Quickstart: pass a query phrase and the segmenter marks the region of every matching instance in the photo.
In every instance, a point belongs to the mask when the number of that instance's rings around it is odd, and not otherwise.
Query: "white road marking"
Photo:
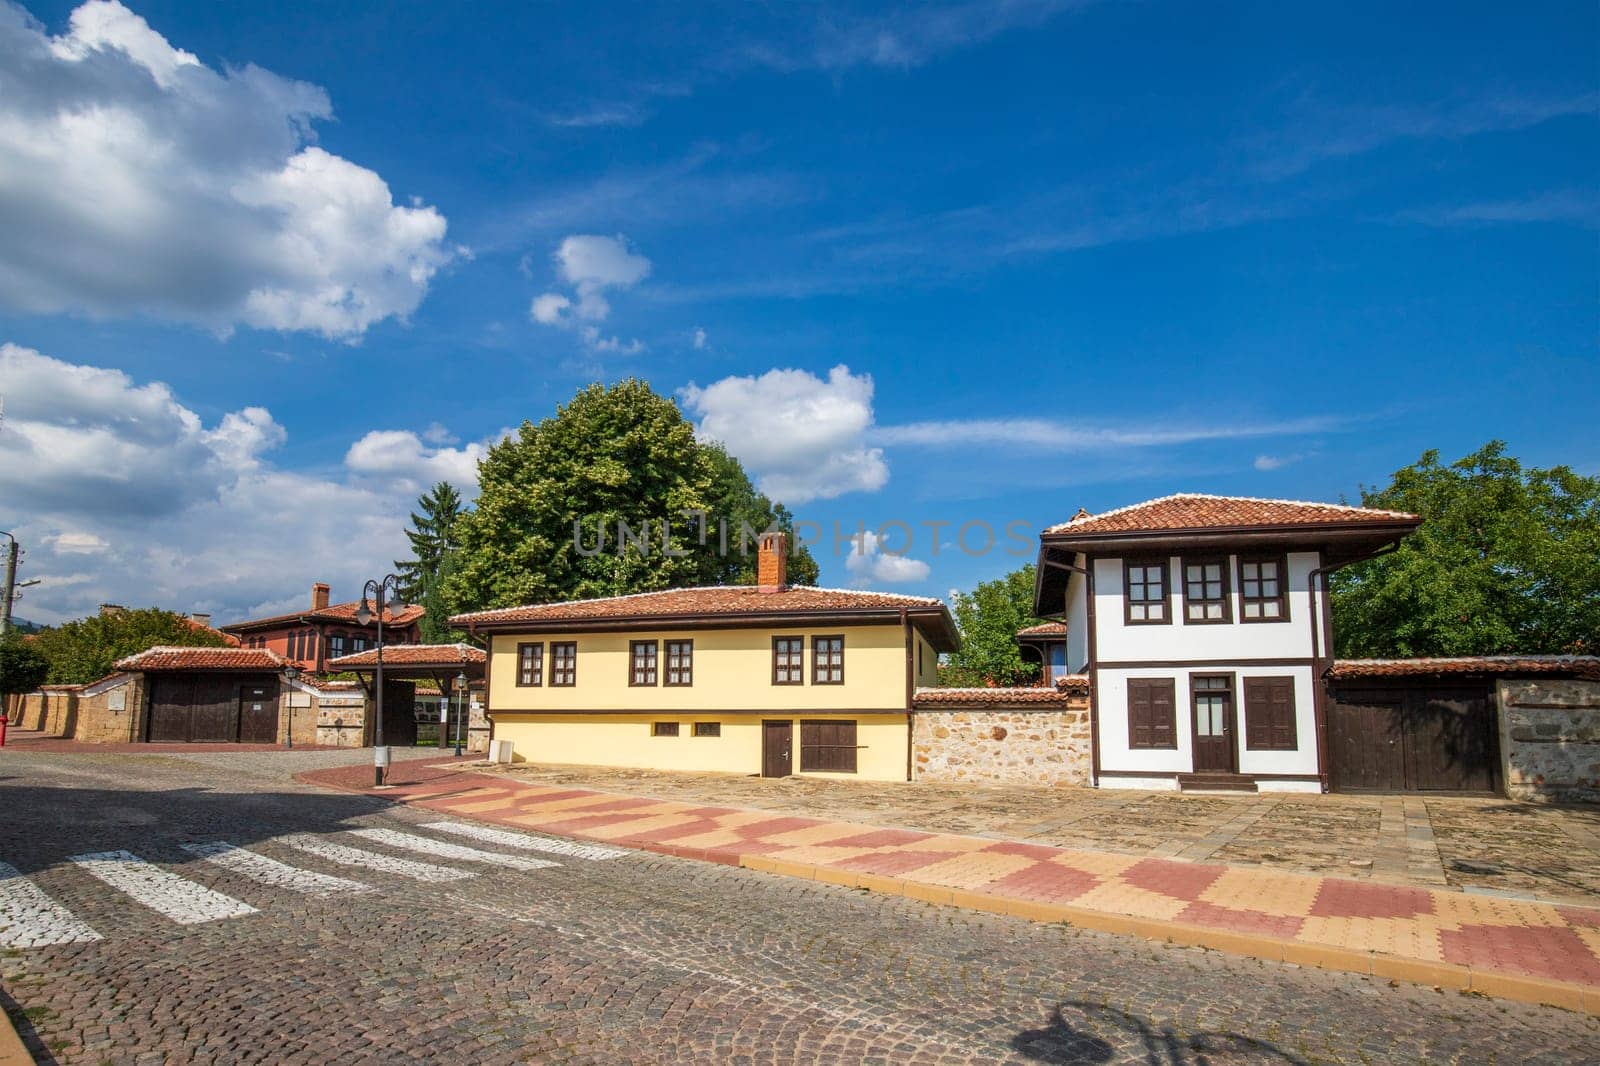
[[[533,870],[555,867],[561,864],[546,860],[497,853],[381,828],[362,828],[350,830],[352,834],[397,848],[453,859],[486,863],[522,870]]]
[[[303,894],[323,897],[338,893],[370,891],[371,886],[353,880],[296,867],[223,841],[183,843],[183,849],[200,858],[258,883]]]
[[[51,898],[9,864],[0,861],[0,947],[27,948],[100,940],[101,935]]]
[[[335,843],[311,834],[296,834],[275,838],[277,842],[338,864],[366,868],[423,882],[439,882],[460,880],[476,876],[476,872],[456,869],[391,856]]]
[[[422,824],[424,828],[514,848],[593,860],[603,860],[624,856],[626,852],[619,849],[527,835],[471,823],[441,821]]]
[[[118,850],[74,856],[70,859],[87,873],[129,896],[137,902],[180,924],[193,924],[257,913],[256,909],[248,904],[167,871],[125,850]]]

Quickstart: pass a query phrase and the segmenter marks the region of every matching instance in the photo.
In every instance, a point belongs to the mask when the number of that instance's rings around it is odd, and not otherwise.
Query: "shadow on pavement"
[[[4,1012],[35,1063],[53,1064],[58,1061],[50,1051],[36,1030],[31,1020],[14,998],[5,989],[0,989],[0,1007]]]
[[[1128,1045],[1151,1066],[1184,1066],[1188,1064],[1305,1063],[1303,1059],[1267,1042],[1233,1033],[1202,1032],[1179,1037],[1170,1027],[1153,1025],[1149,1020],[1117,1009],[1081,1001],[1065,1001],[1059,1004],[1048,1027],[1021,1031],[1010,1042],[1016,1053],[1033,1060],[1063,1066],[1085,1066],[1107,1062],[1127,1052],[1117,1050]]]

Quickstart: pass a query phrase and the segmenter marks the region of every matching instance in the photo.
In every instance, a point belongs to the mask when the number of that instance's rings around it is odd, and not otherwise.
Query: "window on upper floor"
[[[554,687],[573,687],[576,682],[576,642],[552,642],[550,646],[552,661],[552,670],[550,685]]]
[[[538,642],[517,644],[517,675],[516,686],[521,687],[540,687],[543,683],[543,644]]]
[[[629,683],[630,687],[652,687],[658,684],[658,658],[659,646],[657,641],[630,641],[630,662]]]
[[[347,654],[347,638],[345,634],[335,633],[327,636],[327,654],[329,658],[337,658]]]
[[[1170,624],[1168,588],[1168,563],[1165,559],[1155,560],[1127,560],[1124,564],[1125,590],[1125,623],[1131,625]]]
[[[1286,559],[1282,556],[1239,556],[1240,618],[1241,622],[1271,622],[1288,621],[1286,577]]]
[[[1228,567],[1226,557],[1183,559],[1184,583],[1185,622],[1189,624],[1219,624],[1231,621],[1229,594]]]
[[[803,668],[803,653],[804,641],[802,637],[775,637],[772,642],[773,650],[773,662],[772,685],[800,685],[804,683]]]
[[[817,685],[843,684],[844,680],[844,636],[819,636],[813,638],[813,667],[812,684]]]
[[[664,684],[669,687],[688,687],[693,685],[693,641],[689,640],[665,641],[666,671]]]

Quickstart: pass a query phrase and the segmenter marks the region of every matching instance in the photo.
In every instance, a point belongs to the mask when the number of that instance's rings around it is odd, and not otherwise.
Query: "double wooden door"
[[[1328,706],[1331,783],[1335,789],[1351,791],[1440,791],[1493,792],[1499,788],[1499,764],[1497,726],[1493,695],[1488,683],[1408,683],[1345,684],[1333,688]]]

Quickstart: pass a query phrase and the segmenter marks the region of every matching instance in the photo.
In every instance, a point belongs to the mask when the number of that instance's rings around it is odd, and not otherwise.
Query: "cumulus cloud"
[[[605,290],[628,290],[649,276],[652,266],[649,259],[633,250],[624,235],[613,236],[573,235],[563,239],[552,256],[559,278],[571,286],[572,296],[551,290],[534,298],[530,307],[530,318],[540,324],[573,330],[591,351],[631,354],[643,350],[643,343],[636,339],[626,342],[615,336],[606,336],[597,324],[608,318],[612,309]]]
[[[482,442],[453,448],[404,430],[371,432],[351,446],[343,472],[314,474],[278,469],[270,459],[287,435],[265,408],[251,406],[225,414],[209,426],[162,383],[140,383],[118,370],[73,364],[10,343],[0,347],[0,383],[5,389],[5,421],[0,427],[0,524],[12,530],[28,550],[23,577],[43,579],[29,594],[26,617],[48,623],[92,612],[100,601],[163,606],[178,610],[210,610],[225,622],[261,610],[301,604],[312,581],[330,581],[337,595],[355,596],[361,583],[407,555],[403,530],[419,487],[444,477],[472,496]]]
[[[852,547],[844,562],[853,586],[864,587],[874,583],[907,583],[925,580],[931,572],[928,562],[915,559],[906,554],[887,549],[875,532],[866,529],[852,538]]]
[[[73,11],[66,32],[53,37],[21,8],[0,0],[0,267],[0,306],[31,313],[77,311],[103,316],[148,315],[226,331],[238,325],[309,332],[352,340],[381,319],[406,316],[418,306],[435,274],[463,251],[445,244],[446,220],[433,206],[396,204],[382,176],[314,145],[313,123],[333,117],[326,91],[250,65],[216,70],[176,46],[116,0],[92,0]]]
[[[889,470],[881,449],[867,446],[866,435],[873,422],[873,380],[869,374],[855,375],[843,364],[831,369],[826,380],[799,369],[775,369],[757,376],[730,376],[702,388],[692,384],[679,391],[686,407],[698,420],[697,431],[702,438],[720,441],[755,474],[760,491],[789,505],[881,488],[888,480]]]

